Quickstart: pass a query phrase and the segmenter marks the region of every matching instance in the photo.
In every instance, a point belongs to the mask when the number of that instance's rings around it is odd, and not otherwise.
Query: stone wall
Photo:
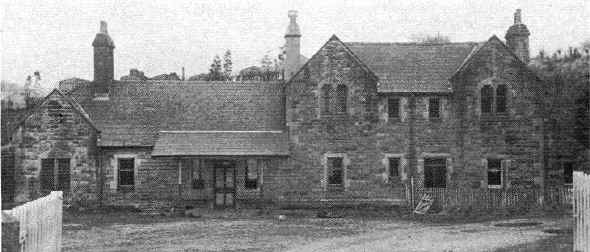
[[[543,186],[544,166],[542,153],[544,148],[543,129],[542,83],[523,65],[517,60],[499,40],[493,38],[475,54],[466,68],[454,79],[453,88],[455,90],[453,98],[457,104],[458,128],[457,136],[458,148],[458,161],[455,168],[458,173],[458,181],[465,186],[476,187],[485,187],[487,176],[483,159],[488,158],[500,158],[510,160],[504,179],[506,187],[520,187]],[[508,85],[507,113],[482,113],[480,105],[480,90],[483,85],[491,85],[495,88],[501,84]]]
[[[503,179],[505,187],[543,186],[543,107],[538,96],[542,83],[536,79],[526,67],[519,63],[500,41],[492,39],[477,53],[467,66],[453,81],[454,93],[376,93],[376,80],[350,54],[338,40],[330,40],[287,85],[287,123],[289,131],[291,156],[285,169],[280,170],[281,175],[277,189],[284,198],[315,199],[340,198],[403,198],[403,184],[412,176],[419,184],[424,176],[424,159],[430,157],[444,158],[446,162],[446,187],[487,187],[487,167],[483,160],[489,158],[499,158],[507,160]],[[482,116],[480,110],[480,88],[485,83],[508,85],[508,112]],[[321,86],[332,83],[343,83],[349,87],[348,110],[346,114],[328,115],[322,114],[322,104]],[[323,160],[330,155],[342,155],[347,162],[345,174],[345,192],[333,193],[324,189],[326,167]],[[387,157],[400,157],[402,169],[399,180],[388,181],[386,173]],[[387,100],[394,97],[400,98],[400,118],[392,120],[387,115]],[[440,101],[440,119],[428,118],[428,99],[436,96]]]
[[[21,125],[19,129],[14,133],[11,144],[15,146],[15,166],[18,167],[15,177],[17,188],[15,202],[22,202],[28,201],[41,196],[40,183],[41,160],[48,158],[70,158],[70,192],[64,192],[66,199],[74,199],[83,198],[91,200],[95,199],[96,193],[96,182],[95,155],[96,131],[66,99],[54,90],[48,97]]]
[[[197,168],[192,168],[187,157],[180,158],[176,157],[151,157],[151,147],[138,147],[134,148],[111,148],[102,150],[102,159],[104,179],[103,184],[104,202],[108,204],[128,204],[152,201],[172,201],[180,199],[188,201],[201,202],[206,202],[208,207],[214,201],[214,183],[213,160],[235,160],[236,201],[259,201],[263,200],[270,201],[279,197],[275,193],[277,172],[285,164],[285,158],[275,157],[246,157],[190,158],[195,160],[202,159],[200,175],[203,181],[203,188],[194,188],[192,184],[192,178],[197,176]],[[118,158],[134,158],[135,168],[135,184],[133,190],[118,188]],[[245,189],[246,162],[260,159],[269,160],[268,167],[260,173],[262,186],[256,189]],[[181,184],[179,187],[179,164],[181,168]]]
[[[276,179],[277,189],[284,200],[354,199],[359,198],[371,199],[388,198],[401,198],[401,181],[388,181],[384,160],[386,152],[403,153],[405,140],[401,137],[396,139],[392,137],[391,141],[401,141],[389,146],[381,133],[377,134],[380,130],[376,79],[351,55],[338,39],[330,39],[293,79],[286,88],[287,102],[287,122],[290,138],[290,150],[291,154],[286,167],[277,172],[282,175]],[[347,86],[348,92],[346,113],[323,113],[321,107],[324,101],[320,91],[324,85],[331,85],[334,90],[340,83]],[[344,190],[335,192],[326,190],[326,159],[331,156],[341,156],[344,162]],[[383,145],[388,145],[384,150],[379,149]]]

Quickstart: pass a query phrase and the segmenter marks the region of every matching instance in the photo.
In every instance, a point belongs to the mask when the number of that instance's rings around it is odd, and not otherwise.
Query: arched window
[[[346,113],[347,109],[347,88],[345,85],[341,84],[337,86],[336,99],[337,97],[336,104],[336,112],[341,113]]]
[[[496,112],[501,113],[506,112],[507,106],[507,89],[506,85],[498,85],[496,91]]]
[[[322,99],[322,105],[321,110],[323,114],[329,114],[330,112],[330,102],[331,86],[328,84],[327,84],[322,87],[321,95]]]
[[[492,112],[493,102],[493,96],[494,94],[492,86],[488,85],[486,85],[482,87],[481,92],[481,112],[484,113],[490,113]]]

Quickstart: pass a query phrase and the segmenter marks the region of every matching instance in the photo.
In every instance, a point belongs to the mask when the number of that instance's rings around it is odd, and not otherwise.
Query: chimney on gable
[[[108,94],[108,90],[111,83],[114,79],[114,58],[113,54],[115,46],[114,43],[108,33],[106,21],[101,21],[99,31],[96,35],[92,45],[94,49],[94,84],[93,86],[95,95],[102,96]]]
[[[517,9],[514,15],[514,25],[510,26],[505,36],[507,46],[518,56],[518,58],[526,64],[528,64],[530,59],[529,44],[529,37],[530,33],[526,25],[522,23],[521,9]]]
[[[290,22],[285,35],[285,52],[286,50],[284,69],[285,80],[289,80],[297,71],[300,65],[300,39],[301,35],[299,27],[296,21],[297,15],[297,11],[295,10],[288,11],[288,15]]]

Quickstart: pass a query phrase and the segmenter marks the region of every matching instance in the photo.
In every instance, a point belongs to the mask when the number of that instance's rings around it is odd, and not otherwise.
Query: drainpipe
[[[179,157],[178,159],[177,157],[178,165],[178,195],[179,203],[182,199],[182,164],[181,160],[183,160]]]

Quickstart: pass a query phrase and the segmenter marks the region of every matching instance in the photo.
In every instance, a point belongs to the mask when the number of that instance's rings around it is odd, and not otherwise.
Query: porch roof
[[[265,156],[288,155],[288,141],[286,133],[281,131],[160,131],[152,152],[152,156],[251,156],[256,155]]]

